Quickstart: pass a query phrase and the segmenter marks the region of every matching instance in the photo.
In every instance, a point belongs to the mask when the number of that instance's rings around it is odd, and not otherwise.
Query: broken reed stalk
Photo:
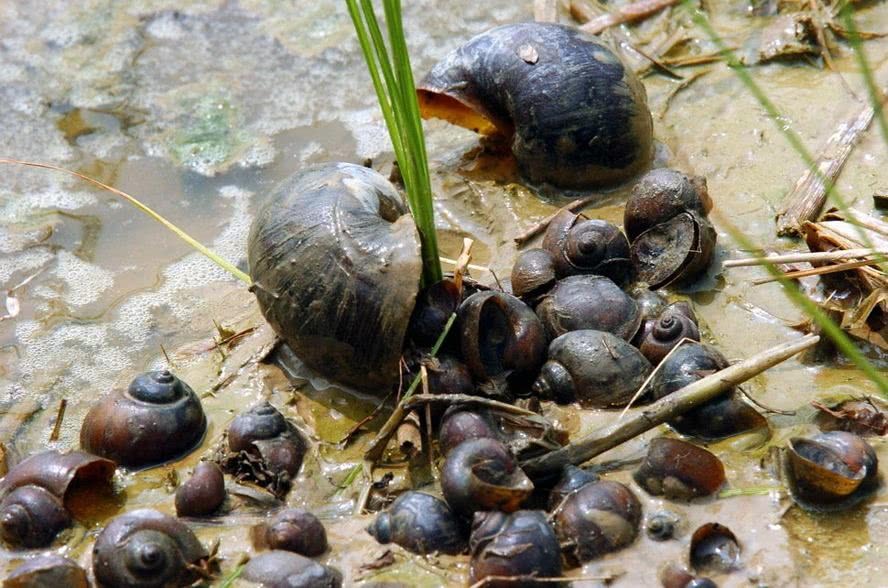
[[[888,250],[882,250],[866,248],[819,252],[802,252],[761,257],[741,258],[723,261],[722,267],[727,268],[773,264],[832,261],[853,258],[869,257],[875,255],[888,255]]]
[[[430,406],[432,404],[456,405],[470,404],[487,407],[507,413],[523,416],[539,416],[539,414],[518,406],[483,397],[460,394],[440,394],[438,395],[425,393],[412,396],[405,404],[405,409],[414,409],[424,405]]]
[[[557,0],[534,0],[533,6],[534,10],[534,20],[537,22],[546,22],[555,23],[558,21],[557,8]]]
[[[860,261],[847,262],[839,264],[823,266],[810,269],[787,272],[783,274],[782,278],[789,279],[797,279],[812,276],[841,272],[866,266],[876,262],[872,260],[858,260]],[[770,277],[753,280],[752,285],[760,285],[781,280],[779,277],[772,276]]]
[[[608,28],[622,24],[635,22],[646,19],[664,9],[675,5],[680,0],[641,0],[616,9],[610,13],[598,16],[594,16],[588,8],[575,1],[571,1],[571,14],[580,21],[588,21],[579,28],[585,32],[591,34],[598,34]]]
[[[776,346],[710,375],[656,401],[628,420],[603,427],[577,441],[542,456],[529,459],[521,463],[522,468],[529,477],[536,478],[557,473],[566,465],[580,465],[601,454],[718,396],[733,387],[817,344],[820,339],[818,335],[808,335],[803,338]]]

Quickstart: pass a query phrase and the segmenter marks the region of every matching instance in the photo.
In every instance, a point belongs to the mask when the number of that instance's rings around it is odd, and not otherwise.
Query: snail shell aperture
[[[419,492],[409,491],[400,496],[384,511],[379,513],[374,521],[368,528],[368,532],[381,544],[394,543],[412,552],[424,555],[439,552],[450,554],[459,554],[466,548],[466,541],[461,523],[447,504],[443,501],[433,496]]]

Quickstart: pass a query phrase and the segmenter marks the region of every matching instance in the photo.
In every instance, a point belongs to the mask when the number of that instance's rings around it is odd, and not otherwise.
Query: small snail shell
[[[265,200],[253,222],[248,243],[249,266],[259,306],[268,323],[306,365],[337,382],[382,394],[396,381],[403,343],[419,286],[421,264],[418,235],[412,218],[395,188],[377,172],[357,165],[334,163],[306,168],[287,179]]]
[[[269,588],[340,588],[342,584],[341,574],[334,569],[292,552],[275,550],[263,553],[251,559],[243,569],[240,579]]]
[[[456,405],[447,410],[442,420],[439,432],[439,448],[442,455],[447,456],[456,447],[469,439],[488,438],[500,441],[501,439],[497,425],[487,412],[470,410],[463,406]]]
[[[481,438],[465,441],[451,451],[445,460],[441,473],[441,485],[444,496],[449,505],[457,514],[467,517],[480,510],[499,510],[510,512],[517,510],[534,489],[533,484],[520,468],[514,458],[502,444],[492,439]]]
[[[278,472],[286,472],[290,477],[294,477],[300,469],[307,447],[307,442],[294,426],[289,423],[280,412],[269,403],[264,401],[236,417],[228,427],[228,444],[232,452],[246,451],[262,457],[271,471]]]
[[[215,463],[207,462],[201,462],[196,467],[191,477],[183,484],[178,487],[175,496],[175,506],[178,517],[197,517],[209,515],[216,511],[224,502],[226,493],[222,471]]]
[[[93,549],[93,571],[98,586],[110,588],[124,586],[135,586],[147,588],[188,585],[197,578],[191,566],[199,565],[209,555],[188,527],[175,518],[150,509],[143,509],[129,512],[114,518],[97,537]]]
[[[470,541],[470,583],[474,585],[486,578],[492,578],[482,585],[489,587],[544,587],[552,584],[533,581],[533,577],[550,578],[560,577],[562,573],[561,554],[557,538],[543,511],[522,510],[509,514],[498,512],[480,512],[475,515]]]
[[[565,498],[586,484],[597,482],[599,478],[598,474],[593,471],[577,467],[572,465],[567,465],[564,469],[562,476],[550,492],[548,503],[549,510],[553,510],[558,507]]]
[[[553,514],[555,529],[561,543],[570,545],[566,554],[571,560],[580,563],[592,560],[606,553],[618,550],[630,544],[636,538],[642,514],[641,504],[629,488],[618,482],[602,480],[582,487],[566,498]]]
[[[715,455],[704,449],[680,440],[667,438],[658,438],[651,441],[645,458],[638,470],[634,474],[635,481],[652,495],[664,495],[668,498],[685,500],[713,494],[726,482],[724,466]]]
[[[266,547],[273,550],[281,550],[293,552],[309,557],[321,555],[327,550],[328,545],[326,533],[324,526],[312,513],[301,509],[292,508],[279,511],[268,521],[256,527],[253,534],[254,544],[258,547]]]
[[[42,487],[25,484],[11,491],[0,504],[0,537],[10,545],[33,548],[48,546],[59,532],[71,525],[71,518],[60,499]]]
[[[670,564],[663,569],[660,574],[660,580],[663,588],[717,588],[715,582],[708,578],[702,577],[696,577],[681,567],[674,564]]]
[[[590,329],[609,332],[627,341],[632,339],[641,325],[641,315],[635,301],[627,295],[611,280],[603,276],[584,275],[569,277],[559,280],[549,293],[537,305],[536,312],[545,328],[550,340],[571,331]]]
[[[386,511],[380,512],[367,530],[381,544],[394,543],[414,553],[423,555],[439,552],[450,554],[457,554],[465,551],[466,543],[462,524],[445,502],[433,496],[419,492],[408,491],[397,498]]]
[[[547,183],[564,188],[585,188],[620,181],[637,173],[647,165],[652,155],[652,122],[644,88],[635,75],[603,44],[572,27],[541,23],[522,23],[494,28],[472,39],[443,59],[417,86],[422,115],[426,118],[437,117],[486,135],[498,134],[510,140],[513,153],[523,174],[534,184]]]
[[[521,252],[512,267],[510,281],[514,295],[531,304],[544,294],[555,284],[556,278],[554,260],[550,253],[543,249],[531,249]]]
[[[621,285],[628,281],[631,271],[629,241],[617,226],[602,220],[589,219],[583,215],[574,213],[568,210],[562,210],[553,218],[545,233],[542,246],[552,257],[558,279],[573,275],[592,274],[606,277]]]
[[[108,395],[92,408],[85,418],[81,429],[80,442],[83,449],[115,461],[120,465],[133,468],[150,467],[185,455],[197,446],[205,434],[207,423],[200,401],[191,388],[167,370],[144,373],[136,377],[125,391],[117,390]]]
[[[3,583],[3,588],[90,588],[86,572],[78,565],[70,559],[54,554],[44,554],[28,560],[13,570]]]
[[[740,567],[741,548],[737,539],[733,532],[727,527],[718,523],[707,523],[698,528],[692,535],[690,549],[690,564],[698,572],[714,571],[719,572],[728,572]]]
[[[634,241],[643,233],[652,227],[662,223],[682,213],[692,212],[704,218],[712,208],[712,202],[708,192],[705,178],[698,176],[688,176],[676,170],[665,168],[658,168],[650,171],[640,178],[633,188],[624,210],[624,228],[630,242]]]
[[[561,403],[578,401],[584,408],[601,408],[625,406],[647,377],[652,367],[639,351],[623,340],[609,333],[591,330],[581,330],[567,333],[555,339],[549,347],[549,359],[543,366],[537,379],[533,385],[533,391],[542,398],[551,398]]]
[[[695,315],[689,304],[685,302],[677,302],[666,307],[654,320],[645,322],[637,337],[639,350],[653,365],[657,365],[677,345],[684,339],[699,341],[700,335]]]
[[[677,514],[670,511],[662,511],[651,514],[647,519],[645,525],[645,531],[649,538],[656,541],[664,541],[675,538],[679,535],[680,528],[683,526],[684,520]]]

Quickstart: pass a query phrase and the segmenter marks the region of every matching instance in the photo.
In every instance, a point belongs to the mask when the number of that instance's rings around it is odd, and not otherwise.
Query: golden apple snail
[[[12,571],[3,582],[3,588],[89,588],[89,582],[85,570],[71,560],[56,554],[44,554],[27,560]]]
[[[457,554],[464,551],[467,543],[462,523],[445,502],[433,496],[421,492],[409,491],[399,496],[385,511],[379,513],[374,521],[368,528],[368,532],[381,544],[394,543],[414,553],[424,555],[438,552],[450,554]]]
[[[342,584],[341,574],[333,568],[323,565],[301,555],[287,551],[273,550],[253,557],[245,566],[239,580],[271,588],[340,588]]]
[[[618,227],[606,221],[594,219],[563,209],[552,219],[544,235],[542,246],[552,257],[554,269],[558,279],[574,275],[591,274],[607,277],[620,286],[624,284],[631,278],[630,248],[628,240]]]
[[[578,275],[561,279],[541,300],[536,308],[536,312],[545,328],[550,340],[571,331],[590,329],[609,332],[627,341],[631,340],[640,327],[642,319],[636,302],[619,288],[613,281],[603,276],[587,275]]]
[[[533,183],[580,189],[619,182],[640,172],[648,165],[652,155],[652,120],[647,105],[644,87],[630,69],[604,44],[572,27],[543,23],[522,23],[497,27],[472,39],[439,62],[418,85],[418,95],[422,114],[425,118],[438,117],[485,135],[498,135],[509,141],[520,170]]]
[[[668,438],[657,438],[650,442],[647,455],[634,475],[635,481],[652,495],[665,495],[666,498],[684,500],[711,495],[717,491],[726,481],[724,467],[720,460],[707,450],[681,440]]]
[[[252,534],[255,546],[259,548],[288,551],[311,557],[319,556],[327,550],[328,544],[325,528],[318,518],[306,510],[294,508],[288,508],[275,513],[270,520],[254,527]]]
[[[474,585],[486,578],[490,578],[483,586],[499,588],[519,585],[536,588],[551,586],[551,582],[534,581],[534,577],[551,579],[560,577],[562,572],[561,555],[557,538],[543,511],[522,510],[509,514],[493,511],[475,513],[470,540],[470,583]]]
[[[734,533],[726,526],[712,522],[701,526],[692,534],[690,549],[690,564],[698,572],[729,572],[741,567],[741,547]]]
[[[175,499],[176,514],[181,517],[197,517],[210,515],[219,509],[224,502],[226,494],[223,474],[219,466],[211,462],[202,462],[196,466],[191,478],[177,488]]]

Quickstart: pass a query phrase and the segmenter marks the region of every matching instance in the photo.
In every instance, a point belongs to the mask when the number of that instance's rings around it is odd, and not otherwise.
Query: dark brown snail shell
[[[450,356],[444,356],[439,358],[429,358],[423,362],[427,370],[429,390],[433,394],[454,394],[471,395],[474,391],[474,385],[470,372],[465,364]]]
[[[603,480],[583,486],[565,499],[553,514],[555,530],[561,544],[567,546],[566,555],[572,562],[583,563],[603,555],[620,549],[632,543],[637,535],[642,515],[641,504],[629,488],[618,482]]]
[[[476,511],[485,510],[501,510],[508,513],[517,510],[533,491],[533,484],[520,468],[514,458],[502,444],[492,439],[482,438],[465,441],[451,451],[445,460],[441,473],[441,485],[444,496],[450,507],[459,515],[469,517]]]
[[[0,504],[0,536],[7,544],[31,548],[48,546],[60,531],[71,525],[71,518],[60,499],[42,487],[26,484],[11,491]]]
[[[112,588],[123,586],[145,588],[164,588],[170,586],[186,586],[198,578],[193,569],[208,558],[208,554],[189,528],[175,518],[150,509],[143,509],[129,512],[113,519],[98,536],[93,547],[93,571],[98,586]]]
[[[264,202],[253,222],[248,243],[249,267],[260,309],[269,324],[307,366],[340,383],[383,394],[397,381],[399,360],[419,286],[421,267],[419,241],[415,226],[401,197],[391,183],[371,169],[342,162],[309,167],[285,180]]]
[[[487,412],[471,410],[463,406],[454,406],[447,410],[442,420],[439,432],[439,449],[442,455],[447,456],[456,447],[468,440],[482,438],[487,438],[502,441],[497,425]]]
[[[545,328],[550,340],[571,331],[590,329],[609,332],[627,341],[632,339],[641,325],[641,317],[636,302],[622,291],[614,282],[604,276],[585,275],[568,277],[558,281],[555,286],[537,305],[536,312]]]
[[[692,535],[690,549],[690,564],[698,572],[729,572],[740,567],[740,560],[741,550],[738,540],[731,530],[725,526],[718,523],[707,523],[698,528]]]
[[[531,304],[548,291],[556,283],[555,262],[550,253],[546,250],[537,248],[526,250],[520,253],[512,267],[510,280],[513,294]]]
[[[223,474],[219,466],[211,462],[201,462],[196,467],[191,477],[184,483],[177,488],[175,499],[175,506],[178,517],[195,517],[206,516],[218,510],[225,500],[226,493]]]
[[[877,484],[878,460],[875,451],[865,440],[855,434],[842,431],[831,431],[808,438],[791,438],[787,452],[788,472],[788,485],[796,502],[808,510],[838,510],[852,506],[869,495]]]
[[[26,485],[33,485],[43,487],[59,498],[63,498],[74,483],[110,483],[116,467],[113,461],[79,450],[61,453],[53,449],[30,456],[13,467],[0,482],[0,497],[13,489]]]
[[[325,528],[319,519],[311,513],[303,509],[289,508],[277,512],[270,520],[254,527],[253,534],[254,545],[258,548],[264,548],[294,552],[309,557],[319,556],[327,550],[328,544]]]
[[[292,478],[298,473],[307,449],[307,442],[299,431],[274,407],[268,402],[264,401],[236,417],[229,426],[227,435],[229,448],[233,452],[245,451],[261,457],[272,472],[285,472]]]
[[[486,578],[492,578],[483,586],[492,587],[537,587],[552,586],[551,582],[535,582],[534,578],[559,578],[562,573],[561,555],[557,538],[543,511],[522,510],[509,514],[498,512],[480,512],[475,515],[470,541],[470,583],[474,585]]]
[[[663,495],[667,498],[685,500],[710,495],[717,491],[726,481],[724,467],[720,460],[707,450],[681,440],[666,438],[657,438],[650,442],[647,455],[634,476],[635,481],[652,495]]]
[[[583,215],[574,213],[568,210],[562,210],[552,219],[544,235],[542,246],[552,257],[557,277],[562,278],[574,275],[593,274],[607,277],[620,286],[629,280],[632,270],[628,240],[618,227],[606,221],[588,218]]]
[[[409,491],[399,496],[385,511],[379,513],[367,530],[381,544],[394,543],[414,553],[424,555],[438,552],[457,555],[465,550],[466,542],[463,525],[445,502],[433,496],[419,492]]]
[[[292,552],[275,550],[263,553],[250,559],[244,568],[240,578],[245,581],[257,584],[267,588],[340,588],[342,584],[341,574],[333,568],[318,563],[308,558]]]
[[[422,289],[419,294],[409,324],[409,333],[412,340],[418,347],[432,347],[444,329],[449,318],[457,310],[462,298],[462,294],[454,279],[446,278]],[[447,337],[448,342],[451,337]]]
[[[705,178],[698,176],[689,176],[676,170],[665,168],[650,170],[638,180],[627,200],[624,212],[624,228],[631,243],[647,230],[682,213],[690,211],[704,218],[712,208],[712,202],[708,192]]]
[[[199,398],[190,387],[167,370],[147,372],[136,377],[125,391],[116,390],[101,400],[86,415],[81,430],[80,441],[82,449],[113,460],[124,467],[141,468],[157,465],[185,455],[197,446],[205,434],[207,423]]]
[[[643,85],[612,51],[596,39],[585,35],[575,28],[553,24],[531,22],[497,27],[472,39],[437,64],[417,87],[422,115],[426,118],[437,117],[486,135],[500,135],[510,140],[513,153],[523,174],[534,184],[548,183],[563,188],[581,188],[617,182],[636,174],[649,164],[652,153],[652,122]]]
[[[660,574],[660,580],[663,588],[717,588],[715,582],[708,578],[694,576],[686,570],[679,566],[672,564],[665,567]]]
[[[577,467],[578,466],[568,465],[564,469],[560,479],[550,491],[548,503],[549,510],[553,510],[558,507],[565,498],[586,484],[597,482],[599,478],[598,474],[593,471]]]
[[[687,302],[677,302],[666,307],[654,320],[646,321],[637,335],[639,351],[654,365],[659,364],[670,351],[684,339],[699,341],[700,335],[695,314]]]
[[[584,408],[601,408],[625,406],[646,379],[652,368],[638,350],[625,341],[609,333],[591,330],[581,330],[567,333],[555,339],[549,347],[549,359],[543,366],[537,379],[533,385],[533,391],[542,398],[550,398],[562,403],[578,401]]]
[[[89,584],[86,571],[70,559],[54,554],[44,554],[28,560],[13,570],[3,583],[3,588],[88,588]]]

